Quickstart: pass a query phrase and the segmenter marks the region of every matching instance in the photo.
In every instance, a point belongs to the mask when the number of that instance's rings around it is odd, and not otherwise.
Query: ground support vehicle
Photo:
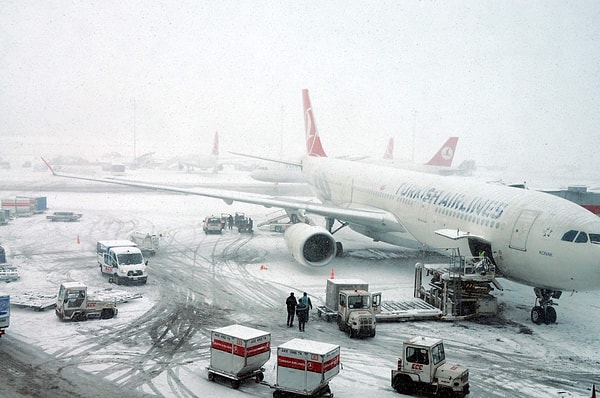
[[[35,208],[34,213],[38,214],[41,213],[46,212],[44,211],[48,210],[47,203],[47,197],[43,196],[45,197],[36,197],[32,199],[35,201]]]
[[[6,209],[0,208],[0,225],[7,225],[10,219],[10,211]]]
[[[277,380],[275,385],[270,387],[275,389],[272,397],[276,398],[293,397],[312,397],[333,396],[329,386],[329,381],[339,373],[340,361],[340,346],[332,344],[296,338],[279,346],[277,352]]]
[[[5,328],[9,327],[10,323],[10,295],[0,295],[0,338],[5,332]]]
[[[135,231],[130,234],[130,240],[136,244],[143,254],[154,255],[159,251],[160,247],[160,239],[161,235],[152,234],[144,232],[139,231]]]
[[[221,234],[225,226],[225,222],[221,218],[214,216],[207,216],[204,220],[203,225],[203,229],[206,234],[212,233]]]
[[[486,256],[465,258],[459,254],[457,250],[453,248],[449,263],[443,264],[425,264],[417,263],[415,269],[415,287],[414,296],[421,299],[442,311],[441,320],[456,320],[467,319],[482,316],[492,316],[497,314],[497,298],[489,293],[496,288],[502,291],[502,287],[496,279],[495,267]],[[429,277],[428,287],[423,286],[423,277]]]
[[[397,369],[391,371],[391,386],[401,394],[426,393],[432,393],[443,396],[463,397],[469,393],[469,370],[459,365],[451,365],[446,363],[444,346],[441,339],[425,337],[413,337],[403,342],[402,355],[398,360]]]
[[[253,220],[250,218],[245,218],[243,219],[238,221],[237,228],[238,228],[238,232],[243,233],[253,233]]]
[[[75,222],[80,220],[82,216],[83,215],[79,213],[67,212],[55,212],[51,215],[46,216],[46,219],[53,222]]]
[[[147,281],[147,261],[145,261],[142,253],[135,243],[128,240],[108,240],[97,242],[97,258],[101,273],[110,275],[109,282],[119,284],[145,284]]]
[[[372,294],[368,292],[368,284],[360,280],[352,279],[328,279],[326,290],[326,305],[317,307],[318,317],[324,316],[327,321],[335,317],[340,330],[348,334],[350,338],[357,337],[374,337],[376,332],[376,320],[375,313],[381,304],[381,293],[376,293]]]
[[[258,383],[264,380],[264,370],[263,365],[269,360],[271,352],[270,346],[271,338],[270,333],[240,325],[235,324],[221,328],[211,331],[211,352],[210,364],[207,368],[209,381],[224,380],[229,381],[234,389],[238,389],[243,381],[253,378]]]
[[[32,216],[36,211],[36,203],[35,199],[27,197],[17,197],[13,199],[1,199],[1,205],[3,210],[7,210],[10,212],[10,216],[13,217]]]
[[[9,264],[0,264],[0,281],[5,282],[10,282],[15,281],[20,279],[20,275],[18,270],[17,267]]]
[[[96,299],[88,296],[87,286],[79,282],[67,282],[60,285],[57,298],[55,312],[58,318],[62,320],[83,321],[90,319],[107,319],[112,318],[117,315],[116,301],[105,301]]]

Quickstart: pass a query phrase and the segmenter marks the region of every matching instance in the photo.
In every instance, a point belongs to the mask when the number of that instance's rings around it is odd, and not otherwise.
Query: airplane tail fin
[[[321,141],[316,126],[316,124],[307,89],[302,89],[303,99],[304,114],[305,130],[305,134],[307,154],[310,156],[321,157],[327,157],[322,146]]]
[[[386,150],[383,156],[383,159],[389,160],[393,160],[394,142],[394,141],[393,137],[390,137]]]
[[[218,132],[215,132],[214,138],[211,155],[216,157],[219,156],[219,143]]]
[[[458,139],[458,137],[450,137],[437,153],[433,157],[429,162],[425,163],[426,165],[450,167],[452,163]]]

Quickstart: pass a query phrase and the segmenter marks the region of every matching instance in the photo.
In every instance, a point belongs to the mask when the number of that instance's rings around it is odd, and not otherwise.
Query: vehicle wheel
[[[114,282],[118,285],[122,284],[121,283],[121,278],[116,274],[114,274],[113,277]]]
[[[336,242],[336,252],[335,256],[338,257],[342,256],[343,254],[343,246],[342,242]]]
[[[550,306],[548,307],[547,307],[545,316],[545,320],[544,320],[546,324],[551,324],[556,323],[557,318],[557,314],[554,308]]]
[[[283,397],[282,393],[278,390],[277,390],[273,392],[273,397],[276,398],[281,398]]]
[[[261,371],[261,373],[257,374],[256,379],[255,378],[256,383],[259,383],[263,381],[264,379],[264,375]]]
[[[109,319],[114,317],[114,311],[111,309],[103,309],[101,313],[101,319]]]
[[[373,330],[370,335],[370,337],[375,337],[376,333],[376,332],[377,331]]]
[[[409,394],[413,392],[414,386],[413,381],[408,376],[404,375],[396,375],[394,378],[392,385],[394,389],[398,392],[402,394]]]
[[[239,389],[240,385],[240,381],[238,380],[232,380],[231,384],[233,389]]]
[[[351,328],[349,328],[348,333],[349,338],[351,338],[351,339],[355,337],[355,333],[353,329]]]
[[[338,316],[337,321],[339,330],[342,331],[344,331],[345,328],[342,322],[341,323],[341,318],[342,317]]]
[[[544,309],[540,306],[535,306],[531,311],[531,319],[534,323],[539,324],[543,323],[545,319]]]
[[[210,372],[208,372],[208,379],[209,381],[213,381],[215,380],[214,373]]]
[[[280,226],[275,226],[275,232],[282,232],[282,227]]]

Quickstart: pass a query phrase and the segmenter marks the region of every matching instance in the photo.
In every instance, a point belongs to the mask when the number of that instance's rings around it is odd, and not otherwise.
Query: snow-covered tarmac
[[[12,307],[11,325],[0,342],[0,351],[21,343],[43,352],[43,363],[55,368],[57,373],[77,384],[76,375],[66,375],[64,369],[80,369],[93,375],[79,380],[81,392],[101,390],[103,385],[115,385],[122,396],[207,397],[271,397],[273,390],[264,384],[246,383],[239,390],[207,380],[206,368],[209,363],[210,329],[238,323],[272,333],[272,356],[265,366],[265,382],[275,384],[276,346],[297,337],[341,345],[341,372],[329,384],[336,397],[400,397],[390,386],[390,369],[395,368],[403,338],[415,335],[442,337],[445,341],[447,359],[470,368],[471,397],[590,397],[592,384],[600,385],[600,292],[564,293],[557,308],[558,322],[552,325],[534,325],[528,317],[534,301],[533,288],[502,280],[505,290],[497,293],[502,311],[497,319],[475,322],[443,322],[379,323],[375,338],[362,340],[349,339],[334,325],[317,318],[314,310],[304,333],[285,326],[285,299],[290,291],[310,293],[314,305],[325,300],[325,283],[333,269],[336,278],[360,278],[369,283],[372,291],[383,291],[384,301],[412,296],[414,263],[424,260],[419,253],[371,241],[351,231],[340,231],[338,238],[344,242],[344,255],[325,268],[305,268],[292,261],[281,234],[257,230],[252,236],[228,230],[222,235],[205,235],[200,224],[205,215],[243,211],[258,223],[274,210],[235,202],[231,207],[219,200],[155,192],[123,190],[108,185],[85,192],[90,185],[32,172],[25,177],[12,171],[1,171],[0,197],[47,196],[50,211],[76,211],[84,214],[78,223],[50,223],[41,215],[17,219],[0,228],[0,244],[6,249],[8,260],[20,268],[21,280],[0,286],[0,293],[18,294],[29,291],[54,293],[62,281],[78,280],[93,288],[113,287],[98,270],[95,255],[96,240],[126,238],[133,229],[163,234],[161,253],[149,259],[149,277],[147,286],[117,288],[142,293],[143,298],[119,305],[119,314],[115,319],[62,324],[51,311],[40,312]],[[18,390],[19,378],[33,376],[12,372],[10,382],[0,387],[0,396],[63,396],[57,389],[50,391],[40,384],[39,391]],[[206,177],[192,174],[185,183]],[[177,175],[166,182],[182,183]]]

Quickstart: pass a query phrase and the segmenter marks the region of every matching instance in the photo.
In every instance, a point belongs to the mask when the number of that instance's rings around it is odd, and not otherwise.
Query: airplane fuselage
[[[375,209],[389,212],[398,223],[348,224],[356,231],[377,240],[406,247],[424,247],[434,250],[458,247],[463,254],[472,249],[470,239],[490,245],[494,262],[506,278],[531,286],[557,290],[592,290],[600,288],[600,218],[574,203],[541,192],[484,183],[466,179],[420,173],[381,166],[365,166],[358,163],[326,158],[308,157],[303,160],[303,173],[318,198],[325,203],[348,208]],[[454,230],[469,234],[471,237],[453,240],[435,231]],[[570,240],[564,236],[570,231],[574,237]],[[575,237],[579,232],[583,233],[579,243]]]

